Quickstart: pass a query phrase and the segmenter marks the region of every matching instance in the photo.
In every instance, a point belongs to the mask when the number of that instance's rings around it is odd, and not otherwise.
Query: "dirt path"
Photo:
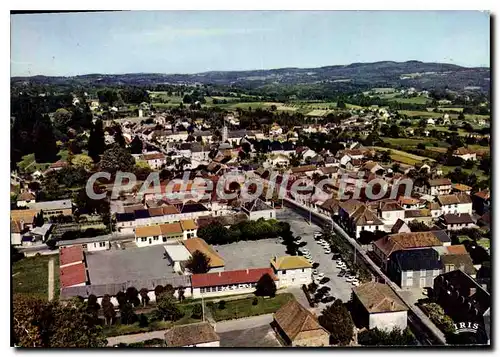
[[[48,300],[50,301],[53,299],[54,295],[54,258],[53,258],[49,260],[48,265]]]

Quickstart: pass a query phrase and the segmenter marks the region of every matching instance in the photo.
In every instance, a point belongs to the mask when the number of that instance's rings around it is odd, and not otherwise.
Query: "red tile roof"
[[[87,282],[85,265],[82,263],[72,265],[60,268],[60,285],[62,288],[71,286]]]
[[[83,256],[83,249],[81,245],[74,245],[76,246],[65,247],[61,247],[59,251],[60,265],[61,266],[77,262],[79,262],[83,261],[84,257]]]
[[[216,286],[225,285],[251,283],[256,283],[263,275],[268,274],[275,280],[277,280],[271,268],[257,268],[255,269],[248,269],[220,272],[216,273],[196,274],[192,274],[191,279],[193,288]]]

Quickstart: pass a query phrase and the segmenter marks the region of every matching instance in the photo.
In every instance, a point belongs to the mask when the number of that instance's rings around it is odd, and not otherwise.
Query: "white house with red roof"
[[[278,280],[274,273],[272,267],[260,268],[247,269],[200,274],[195,274],[191,275],[192,291],[193,298],[210,297],[231,295],[244,294],[249,294],[255,292],[256,285],[260,278],[268,273],[270,277],[277,282]]]

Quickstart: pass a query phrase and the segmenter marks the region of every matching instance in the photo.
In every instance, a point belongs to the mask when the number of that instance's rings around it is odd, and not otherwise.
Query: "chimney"
[[[248,276],[249,273],[249,269],[247,267],[246,272]]]

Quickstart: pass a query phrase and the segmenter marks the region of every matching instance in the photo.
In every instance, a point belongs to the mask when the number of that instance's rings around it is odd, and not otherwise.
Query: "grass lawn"
[[[475,167],[471,169],[466,169],[461,167],[462,172],[464,172],[468,174],[468,175],[475,174],[478,180],[480,181],[488,179],[488,178],[487,174],[486,176],[483,171],[476,168]],[[445,166],[443,165],[439,167],[442,171],[444,176],[450,172],[453,171],[458,167],[456,166]]]
[[[391,152],[391,157],[393,160],[412,165],[415,163],[424,161],[425,160],[434,161],[433,159],[426,157],[408,153],[404,151],[387,148],[374,146],[372,147],[378,151],[385,151],[390,150]],[[402,161],[399,160],[405,160],[409,162]],[[410,163],[411,160],[412,163]]]
[[[429,101],[429,99],[423,96],[416,96],[418,97],[404,98],[388,98],[389,101],[399,102],[400,103],[419,104],[427,104]]]
[[[486,238],[481,238],[481,239],[477,241],[477,244],[487,250],[488,249],[490,248],[490,239]]]
[[[54,286],[55,290],[55,297],[59,296],[59,275],[58,271],[59,267],[59,259],[58,255],[43,255],[23,259],[13,264],[12,271],[12,287],[13,293],[20,293],[35,296],[39,298],[48,299],[48,262],[51,258],[54,259],[54,276],[55,282]]]
[[[147,327],[140,327],[138,322],[128,325],[116,324],[109,326],[103,326],[103,332],[106,337],[109,337],[148,332],[153,331],[164,330],[176,325],[190,324],[202,321],[198,319],[194,319],[187,315],[186,315],[179,320],[174,322],[166,321],[153,321],[149,323]]]
[[[288,293],[281,293],[283,294],[278,294],[273,298],[266,298],[258,297],[258,305],[252,305],[253,298],[248,298],[237,300],[233,300],[227,301],[224,309],[219,309],[217,303],[209,307],[211,310],[213,318],[217,321],[235,319],[259,315],[271,313],[275,312],[283,305],[294,298],[292,294]]]

